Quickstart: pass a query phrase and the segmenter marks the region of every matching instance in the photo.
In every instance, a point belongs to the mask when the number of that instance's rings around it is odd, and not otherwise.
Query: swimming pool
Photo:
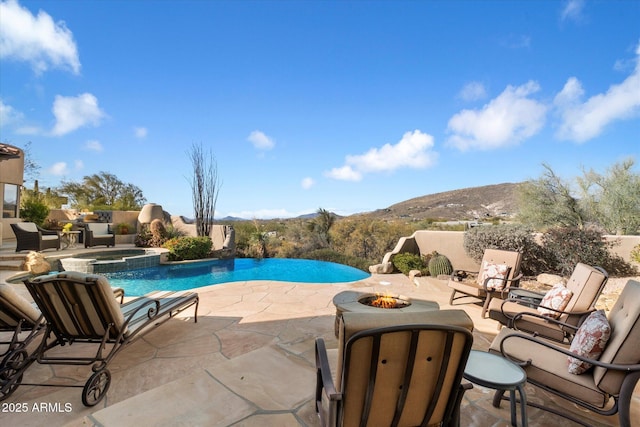
[[[163,265],[149,268],[108,273],[104,273],[112,285],[124,288],[127,296],[139,296],[154,290],[186,290],[220,283],[255,280],[266,280],[317,283],[350,282],[368,278],[370,274],[358,269],[337,263],[300,259],[272,258],[262,259],[242,258],[225,260],[218,260],[172,265]]]

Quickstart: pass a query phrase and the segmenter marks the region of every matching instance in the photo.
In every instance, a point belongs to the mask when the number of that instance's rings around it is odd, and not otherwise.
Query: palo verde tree
[[[518,193],[519,211],[518,218],[522,223],[532,226],[537,229],[544,229],[554,226],[572,227],[583,228],[587,220],[587,213],[580,203],[579,199],[574,196],[570,184],[558,177],[548,164],[543,164],[545,171],[540,178],[523,183],[519,188]]]
[[[209,236],[213,222],[218,195],[221,185],[218,175],[217,163],[211,149],[206,154],[201,144],[197,145],[193,144],[189,153],[193,169],[193,174],[191,180],[191,184],[192,196],[197,235],[200,236]]]
[[[611,233],[622,234],[636,234],[640,232],[640,174],[633,172],[634,160],[628,159],[615,164],[603,175],[591,170],[583,172],[583,176],[577,179],[585,206],[591,217],[606,230]]]
[[[119,210],[140,210],[146,200],[141,189],[134,185],[120,181],[115,175],[105,172],[83,177],[82,182],[62,181],[61,186],[56,190],[61,194],[66,194],[72,207],[80,209],[85,208],[96,210],[100,209]]]

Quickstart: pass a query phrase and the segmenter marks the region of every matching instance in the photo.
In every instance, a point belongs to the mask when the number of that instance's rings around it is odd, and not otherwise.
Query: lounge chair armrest
[[[518,333],[514,333],[505,337],[500,343],[500,351],[502,356],[520,365],[527,365],[531,364],[531,360],[520,362],[509,357],[509,354],[505,352],[504,347],[505,342],[510,339],[522,339],[546,347],[590,364],[608,369],[623,371],[640,371],[640,364],[614,364],[602,362],[598,360],[589,358],[573,353],[568,349],[556,345],[543,339],[530,335]]]
[[[575,333],[578,329],[578,327],[558,320],[538,313],[522,312],[516,314],[513,318],[513,328],[518,331],[517,324],[518,320],[528,317],[538,318],[557,325],[567,328],[571,330]]]
[[[325,344],[323,338],[317,338],[316,341],[315,351],[316,357],[316,367],[318,379],[316,394],[316,399],[319,400],[323,388],[330,399],[330,400],[335,401],[342,399],[342,393],[337,393],[332,377]]]
[[[59,235],[59,232],[54,230],[47,230],[36,225],[36,226],[38,230],[43,235]]]
[[[511,284],[516,283],[516,285],[523,276],[524,275],[520,274],[512,279],[493,277],[488,277],[484,279],[483,285],[483,289],[487,292],[499,292],[503,293],[508,292],[512,288]],[[501,280],[506,283],[503,289],[498,291],[487,287],[487,283],[492,279],[496,279]],[[515,288],[516,286],[512,286]]]

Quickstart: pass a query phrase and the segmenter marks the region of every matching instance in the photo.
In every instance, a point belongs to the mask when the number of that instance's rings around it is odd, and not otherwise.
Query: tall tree
[[[583,177],[578,178],[578,182],[581,189],[584,202],[590,214],[595,220],[609,232],[619,234],[636,234],[640,232],[640,175],[633,172],[634,159],[628,159],[617,163],[610,167],[604,175],[598,173],[591,169],[583,172]]]
[[[317,215],[309,224],[309,230],[315,233],[318,239],[321,246],[326,247],[330,245],[330,237],[329,232],[335,221],[336,215],[322,208],[317,209]]]
[[[583,228],[587,218],[586,212],[581,205],[579,199],[575,197],[569,184],[556,175],[549,165],[543,164],[545,171],[540,178],[523,183],[519,188],[518,200],[519,204],[519,221],[539,229],[554,226],[576,227]]]
[[[83,177],[82,183],[63,181],[61,185],[57,190],[59,193],[66,194],[72,207],[80,209],[84,208],[95,209],[130,210],[139,210],[146,201],[141,189],[132,184],[122,182],[114,175],[107,172],[100,172],[100,173]]]
[[[211,149],[206,154],[201,144],[193,144],[189,153],[192,164],[193,172],[191,183],[192,196],[197,235],[200,236],[209,236],[211,228],[214,218],[217,199],[221,184],[218,175],[217,163]]]

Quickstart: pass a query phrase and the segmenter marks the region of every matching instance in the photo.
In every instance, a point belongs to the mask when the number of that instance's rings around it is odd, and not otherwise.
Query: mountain
[[[503,183],[455,190],[418,197],[398,203],[383,209],[356,215],[387,220],[404,218],[414,220],[423,220],[429,218],[447,220],[467,220],[480,219],[488,217],[511,217],[517,213],[517,189],[520,183]]]

